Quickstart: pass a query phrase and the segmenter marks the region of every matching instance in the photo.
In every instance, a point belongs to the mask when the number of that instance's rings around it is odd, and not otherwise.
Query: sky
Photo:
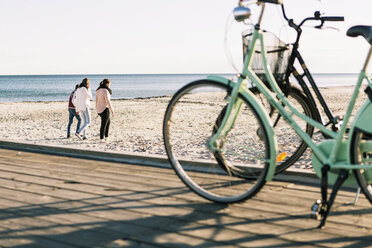
[[[236,73],[226,56],[225,45],[226,26],[230,27],[226,40],[234,62],[241,69],[241,31],[251,26],[231,22],[231,12],[237,5],[238,0],[190,0],[186,1],[168,0],[0,0],[0,75],[69,74],[135,74],[180,73]],[[310,70],[316,73],[359,73],[370,45],[362,38],[350,38],[345,35],[347,28],[357,24],[372,25],[372,0],[284,0],[288,16],[297,21],[312,15],[317,9],[326,15],[345,16],[345,23],[326,23],[338,29],[327,29],[319,30],[309,27],[304,28],[300,50]],[[293,42],[294,32],[286,29],[278,7],[271,4],[267,6],[262,27],[273,32],[286,42]],[[252,6],[252,20],[256,18],[258,7]]]

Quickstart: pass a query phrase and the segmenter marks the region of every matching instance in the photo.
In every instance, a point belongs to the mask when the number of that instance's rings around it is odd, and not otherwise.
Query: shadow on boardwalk
[[[73,247],[261,247],[372,247],[372,211],[370,203],[362,197],[356,206],[344,206],[343,203],[352,199],[354,193],[343,191],[339,194],[325,230],[316,229],[318,222],[309,219],[309,207],[319,195],[319,188],[286,182],[270,182],[254,197],[242,203],[228,205],[211,203],[189,191],[170,169],[103,162],[13,151],[0,149],[0,247],[15,247],[19,248],[44,247],[52,248]]]
[[[304,228],[278,234],[257,234],[249,232],[250,225],[262,223],[270,223],[294,221],[309,221],[308,215],[279,216],[271,218],[259,218],[255,219],[243,218],[234,218],[224,212],[230,206],[222,204],[205,203],[159,204],[153,205],[143,204],[143,202],[153,201],[162,202],[161,198],[168,199],[185,193],[189,190],[177,189],[174,193],[162,196],[145,193],[132,193],[81,199],[77,200],[58,200],[52,203],[11,207],[1,210],[0,221],[9,223],[7,230],[0,230],[0,242],[10,240],[20,243],[11,247],[21,248],[36,247],[156,247],[216,247],[239,246],[269,247],[296,247],[309,245],[332,246],[338,243],[350,243],[349,247],[370,247],[372,240],[371,236],[322,238],[315,236],[313,241],[298,242],[290,242],[282,237],[290,234],[299,235],[312,231],[321,232],[315,228]],[[351,210],[334,213],[339,216],[358,214],[372,214],[372,210]],[[17,223],[17,219],[21,219],[22,227],[11,223]],[[136,200],[124,200],[122,199],[135,196]],[[180,213],[174,214],[175,209],[181,209]],[[30,242],[26,244],[19,244],[24,241]],[[275,241],[276,245],[269,245]],[[247,230],[242,230],[244,226]]]

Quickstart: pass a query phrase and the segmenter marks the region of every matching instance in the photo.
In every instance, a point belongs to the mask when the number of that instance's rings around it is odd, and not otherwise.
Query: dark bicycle
[[[306,115],[315,120],[327,126],[331,126],[333,131],[338,131],[342,123],[342,117],[333,115],[321,93],[314,79],[306,65],[298,49],[302,32],[302,26],[308,21],[318,21],[321,23],[314,28],[321,29],[325,22],[344,21],[344,17],[338,16],[321,16],[319,11],[315,12],[313,17],[304,18],[298,25],[293,20],[288,18],[285,11],[284,5],[281,5],[283,17],[287,21],[289,26],[295,30],[297,34],[295,42],[290,45],[286,44],[270,32],[265,32],[265,42],[269,47],[267,51],[268,59],[275,78],[287,98]],[[282,172],[298,160],[305,151],[307,147],[306,143],[293,131],[290,131],[288,125],[283,121],[279,122],[281,117],[273,107],[268,103],[264,97],[259,98],[268,111],[273,123],[274,129],[278,138],[279,153],[284,154],[284,159],[277,164],[276,173]],[[252,68],[263,82],[269,85],[264,73],[264,69],[260,60],[260,51],[256,51],[256,56],[253,60]],[[304,131],[311,137],[314,131],[313,127],[302,120],[297,120]],[[243,33],[243,49],[244,55],[250,42],[250,33]],[[326,120],[322,115],[317,105],[316,99],[326,113]],[[297,61],[300,65],[303,72],[299,73],[295,66]],[[295,79],[300,87],[290,83],[292,75]],[[260,94],[254,86],[251,91],[258,95]],[[308,81],[315,95],[310,91],[309,87],[304,78]],[[328,138],[327,134],[323,134],[324,137]]]

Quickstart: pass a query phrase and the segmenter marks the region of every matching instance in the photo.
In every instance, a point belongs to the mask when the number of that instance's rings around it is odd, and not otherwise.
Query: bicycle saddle
[[[364,37],[369,43],[371,46],[372,44],[372,26],[371,26],[357,25],[359,26],[354,26],[348,29],[347,33],[346,34],[351,37],[356,37],[360,35]]]

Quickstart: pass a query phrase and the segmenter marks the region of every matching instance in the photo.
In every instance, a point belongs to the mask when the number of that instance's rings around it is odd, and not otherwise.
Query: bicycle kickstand
[[[359,197],[361,188],[359,186],[356,191],[356,194],[354,198],[353,205],[356,205],[357,201]]]
[[[312,212],[311,217],[317,219],[321,219],[321,223],[319,224],[317,228],[322,228],[323,230],[328,215],[336,197],[337,193],[348,176],[348,172],[345,170],[340,170],[338,177],[332,189],[331,195],[330,196],[328,200],[327,199],[328,177],[328,172],[330,168],[328,165],[324,165],[322,169],[321,188],[322,200],[317,200],[316,202],[312,207]]]
[[[356,205],[357,202],[359,197],[361,188],[359,187],[357,187],[355,195],[353,202],[347,202],[343,205]]]

